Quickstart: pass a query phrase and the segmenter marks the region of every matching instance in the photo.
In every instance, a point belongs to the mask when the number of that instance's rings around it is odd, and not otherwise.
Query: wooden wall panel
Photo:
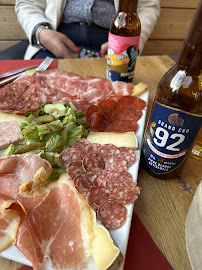
[[[200,0],[162,0],[160,1],[161,7],[178,8],[196,8]]]
[[[180,39],[184,39],[185,36],[192,20],[195,10],[196,9],[177,9],[163,8],[162,10],[161,8],[161,13],[158,21],[150,38],[151,39],[174,39],[172,40]]]
[[[0,30],[0,34],[1,40],[21,40],[26,39],[25,33],[19,24],[15,13],[14,8],[13,6],[0,6],[0,26],[1,24]]]
[[[178,40],[174,41],[176,40],[148,40],[144,47],[142,55],[178,55],[182,46],[183,41]]]
[[[0,0],[0,5],[15,5],[15,0]]]

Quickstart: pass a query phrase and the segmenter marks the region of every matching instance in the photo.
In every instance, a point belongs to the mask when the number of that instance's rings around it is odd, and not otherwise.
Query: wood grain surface
[[[202,177],[202,162],[189,157],[179,177],[171,180],[159,180],[147,174],[143,169],[141,163],[138,178],[138,183],[141,188],[141,194],[135,205],[134,210],[141,220],[150,234],[155,243],[160,249],[171,265],[176,270],[191,270],[190,266],[185,243],[185,223],[188,210],[196,189]],[[147,119],[151,109],[157,86],[159,81],[166,71],[175,64],[168,56],[146,56],[144,57],[138,57],[136,65],[134,83],[144,82],[148,85],[149,91],[149,101],[147,115]],[[58,69],[77,73],[86,76],[94,76],[105,77],[106,69],[106,59],[91,59],[83,60],[78,59],[74,60],[58,60]],[[20,264],[1,258],[0,259],[0,270],[16,270]]]

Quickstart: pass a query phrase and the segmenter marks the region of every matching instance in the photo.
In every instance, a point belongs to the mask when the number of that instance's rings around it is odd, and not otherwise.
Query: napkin
[[[44,59],[33,59],[29,60],[0,60],[0,74],[2,74],[9,71],[24,67],[34,65],[38,65],[42,63]],[[52,68],[57,68],[57,59],[54,59],[50,66],[49,65],[49,69]]]
[[[198,186],[193,199],[189,208],[186,220],[185,233],[186,241],[186,245],[190,262],[191,266],[193,270],[197,270],[202,269],[202,180]]]
[[[146,270],[150,269],[161,270],[171,270],[173,269],[168,262],[161,252],[155,244],[146,229],[141,221],[136,214],[133,214],[128,244],[127,252],[125,261],[124,270],[134,270],[132,269],[141,270]],[[32,270],[32,268],[28,266],[23,266],[17,270]]]

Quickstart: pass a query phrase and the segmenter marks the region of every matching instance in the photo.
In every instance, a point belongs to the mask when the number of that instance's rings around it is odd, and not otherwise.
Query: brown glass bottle
[[[108,78],[114,81],[118,80],[128,82],[133,82],[134,71],[136,59],[138,52],[138,48],[141,29],[141,26],[139,18],[136,12],[137,10],[137,0],[120,0],[118,10],[111,23],[109,33],[108,47],[107,70],[107,78]]]
[[[158,85],[156,94],[151,114],[145,133],[142,146],[142,157],[141,159],[143,166],[148,173],[157,178],[166,179],[172,178],[177,176],[184,165],[202,124],[202,84],[201,80],[202,72],[202,1],[200,1],[182,47],[180,55],[176,64],[162,78]]]

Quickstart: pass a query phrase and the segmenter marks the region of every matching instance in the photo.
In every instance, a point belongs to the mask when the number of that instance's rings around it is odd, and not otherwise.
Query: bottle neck
[[[200,1],[197,9],[196,10],[195,14],[187,34],[182,47],[179,58],[178,57],[177,65],[182,66],[183,66],[187,69],[196,74],[196,72],[200,74],[200,70],[202,70],[202,1]]]
[[[137,6],[138,0],[119,0],[119,5],[118,12],[132,13],[136,13],[137,9]]]

